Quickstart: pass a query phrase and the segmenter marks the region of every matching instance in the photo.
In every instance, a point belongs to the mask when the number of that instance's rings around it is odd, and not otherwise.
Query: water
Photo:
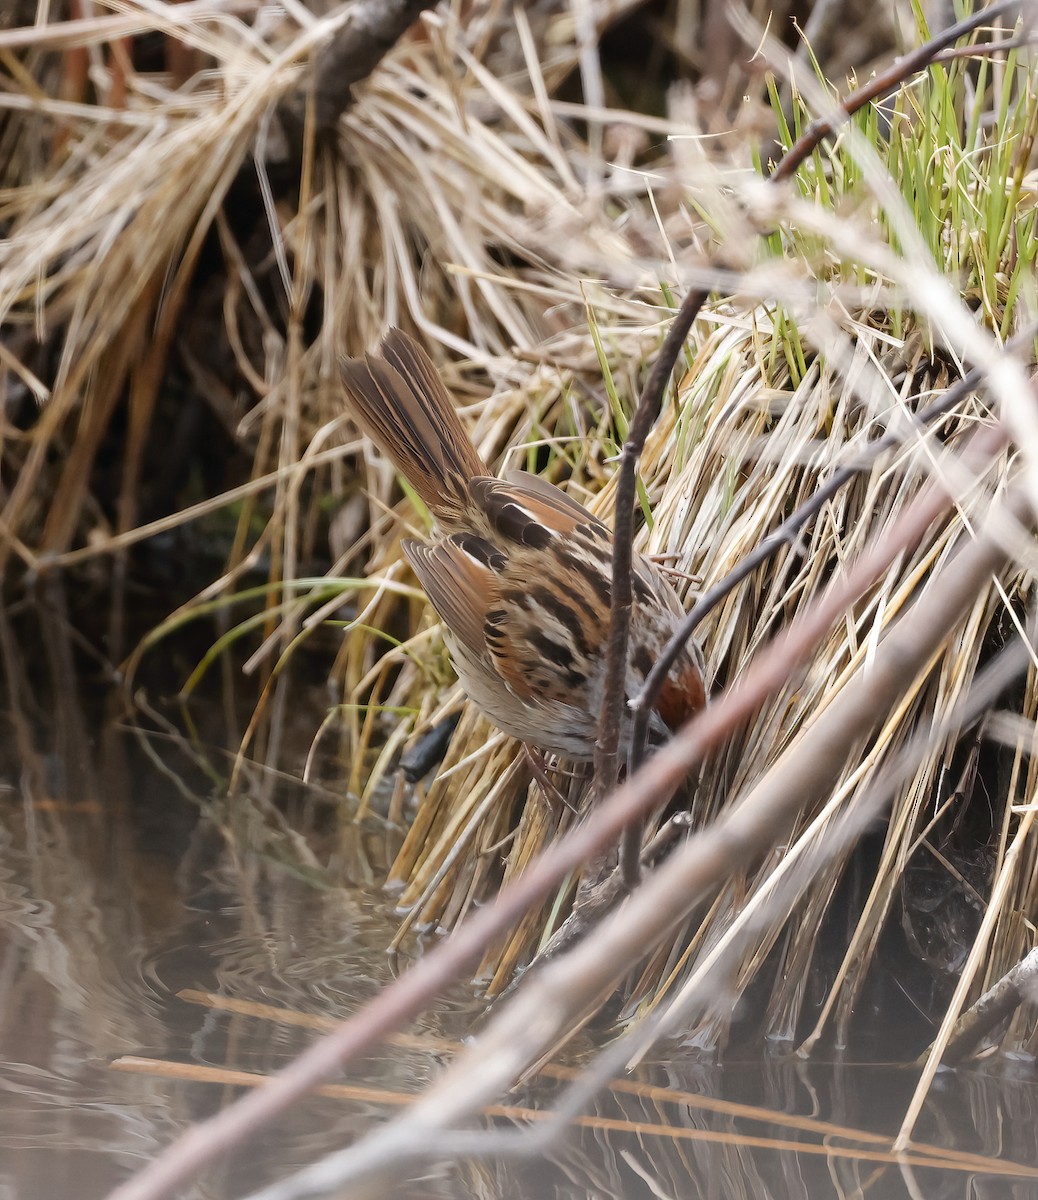
[[[216,1111],[238,1093],[229,1086],[112,1069],[122,1055],[263,1074],[276,1071],[316,1036],[312,1030],[255,1015],[208,1008],[184,989],[324,1017],[342,1017],[358,1009],[399,968],[384,953],[397,923],[380,885],[398,835],[375,821],[359,829],[343,819],[333,794],[282,784],[268,804],[258,775],[236,802],[212,801],[212,782],[166,739],[141,740],[117,723],[97,726],[60,703],[43,718],[32,711],[6,749],[0,802],[0,1200],[98,1200],[187,1125]],[[695,1097],[722,1098],[888,1135],[896,1131],[916,1078],[905,1070],[767,1059],[716,1066],[664,1053],[606,1094],[551,1154],[526,1163],[504,1160],[433,1165],[393,1195],[578,1200],[594,1197],[746,1197],[793,1200],[833,1197],[1038,1197],[1038,1180],[1003,1180],[980,1168],[904,1171],[882,1160],[881,1143],[864,1145],[872,1158],[845,1153],[846,1142],[816,1129],[798,1130],[699,1107]],[[1038,1089],[1031,1061],[972,1067],[942,1074],[917,1133],[921,1141],[1038,1166]],[[354,1139],[394,1110],[388,1105],[312,1096],[245,1151],[214,1168],[183,1195],[191,1200],[230,1200]],[[480,1000],[460,984],[409,1031],[431,1041],[427,1051],[394,1044],[378,1049],[340,1081],[400,1092],[418,1091],[447,1057],[438,1041],[468,1036],[481,1013]],[[507,1103],[550,1108],[562,1083],[547,1077],[520,1089]],[[594,1032],[571,1052],[586,1053]]]

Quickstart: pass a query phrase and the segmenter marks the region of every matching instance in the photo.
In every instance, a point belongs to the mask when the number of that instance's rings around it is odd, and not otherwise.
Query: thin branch
[[[696,318],[708,296],[705,290],[697,289],[688,293],[681,304],[646,380],[622,451],[617,483],[612,561],[612,593],[604,697],[598,728],[594,769],[594,787],[600,796],[616,783],[620,732],[624,702],[630,613],[632,604],[632,552],[637,494],[636,483],[637,464],[647,438],[660,412],[664,393],[675,363]]]
[[[708,614],[756,569],[786,546],[796,544],[802,531],[837,493],[860,473],[871,468],[885,452],[903,443],[899,434],[889,433],[868,446],[853,465],[837,469],[827,482],[747,555],[724,577],[707,590],[688,613],[667,644],[645,680],[642,690],[630,703],[635,713],[630,766],[635,770],[645,756],[649,717],[666,677],[685,645]],[[945,392],[941,399],[928,406],[915,416],[916,428],[928,426],[950,412],[979,386],[984,374],[983,370],[975,367]],[[1022,348],[1038,333],[1038,322],[1032,322],[1005,346],[1006,353]]]
[[[987,43],[976,43],[972,45],[945,49],[935,57],[934,62],[948,62],[963,59],[978,59],[1006,53],[1012,50],[1034,46],[1038,37],[1033,33],[1025,33],[1018,36],[1010,37]]]
[[[769,178],[774,183],[789,179],[825,138],[833,135],[853,115],[868,104],[883,100],[915,74],[932,64],[939,53],[970,32],[1010,12],[1020,12],[1022,0],[1001,0],[951,26],[935,37],[897,60],[886,70],[845,98],[833,112],[809,123],[801,136],[776,166]]]
[[[600,797],[615,783],[626,681],[630,615],[632,603],[631,577],[638,461],[651,428],[659,416],[664,392],[687,336],[709,293],[696,289],[685,296],[646,382],[621,455],[615,506],[611,611],[603,705],[599,721],[595,760],[595,791]],[[820,143],[865,104],[888,94],[915,73],[931,63],[940,51],[971,31],[1010,10],[1018,10],[1020,0],[1003,0],[956,24],[898,61],[869,84],[850,95],[834,113],[813,122],[771,173],[767,182],[776,184],[788,179]],[[624,834],[621,850],[621,869],[628,889],[638,884],[642,825],[634,821]],[[640,733],[636,728],[630,753],[635,764],[643,758],[648,714],[643,708]],[[687,633],[672,651],[671,665],[687,639]],[[665,671],[657,675],[656,695],[665,677]]]

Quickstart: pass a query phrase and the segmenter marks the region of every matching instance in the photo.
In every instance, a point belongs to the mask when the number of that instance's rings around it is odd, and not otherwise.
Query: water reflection
[[[372,996],[392,971],[384,950],[397,925],[378,884],[393,853],[392,833],[375,824],[360,830],[343,821],[325,794],[284,787],[273,809],[245,800],[204,810],[190,798],[189,775],[166,771],[129,733],[110,726],[95,742],[63,720],[61,741],[48,746],[43,722],[32,736],[43,752],[7,754],[0,831],[0,1196],[4,1200],[94,1200],[167,1143],[188,1122],[211,1114],[237,1093],[229,1086],[112,1071],[110,1061],[125,1054],[262,1074],[275,1071],[315,1037],[314,1030],[248,1013],[220,1011],[179,996],[184,988],[331,1018],[346,1015]],[[397,1194],[416,1197],[552,1198],[698,1196],[763,1198],[1037,1196],[1038,1180],[1001,1180],[974,1164],[963,1170],[916,1169],[910,1177],[866,1152],[851,1156],[840,1139],[698,1107],[694,1096],[720,1097],[888,1135],[895,1130],[915,1080],[909,1071],[770,1061],[717,1067],[674,1058],[643,1066],[626,1089],[608,1092],[547,1162],[473,1162],[434,1166]],[[1018,1079],[980,1068],[943,1075],[918,1132],[919,1141],[1038,1165],[1038,1090],[1025,1063]],[[389,1111],[381,1103],[314,1096],[299,1106],[256,1145],[213,1170],[184,1196],[221,1200],[242,1194],[350,1141]],[[460,985],[411,1031],[431,1041],[429,1051],[389,1044],[342,1080],[410,1094],[434,1076],[445,1055],[438,1040],[467,1036],[481,1011],[467,988]],[[515,1106],[550,1107],[561,1082],[543,1077],[508,1099]],[[825,1154],[796,1149],[797,1140],[830,1147]],[[665,1096],[653,1087],[669,1087],[684,1095]]]

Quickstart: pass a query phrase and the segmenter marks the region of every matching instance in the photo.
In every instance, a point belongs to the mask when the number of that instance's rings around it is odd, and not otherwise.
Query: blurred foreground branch
[[[512,1085],[530,1065],[557,1046],[629,969],[660,943],[677,924],[732,877],[783,840],[797,814],[832,785],[856,745],[878,726],[947,640],[990,577],[1020,546],[1020,521],[1027,518],[1027,503],[1019,492],[988,514],[979,537],[962,534],[958,553],[931,578],[917,602],[879,646],[876,654],[741,801],[678,849],[584,941],[531,976],[472,1045],[457,1058],[438,1083],[401,1116],[352,1147],[300,1172],[290,1181],[258,1193],[253,1200],[288,1200],[364,1186],[344,1194],[357,1196],[388,1187],[412,1162],[439,1158],[438,1138]],[[685,761],[692,738],[686,733],[661,751],[627,788],[649,775],[661,759],[671,766]],[[1001,444],[1001,434],[990,428],[973,439],[970,456],[975,469]],[[907,525],[929,512],[938,491],[932,485],[917,501]]]
[[[671,795],[697,764],[755,712],[766,697],[784,689],[810,659],[819,640],[861,595],[874,585],[899,555],[914,546],[952,501],[936,481],[922,490],[880,540],[754,660],[735,685],[596,809],[588,821],[560,840],[519,878],[357,1014],[311,1048],[266,1086],[184,1134],[140,1173],[112,1193],[112,1200],[153,1200],[170,1195],[204,1165],[253,1134],[309,1090],[333,1076],[348,1061],[421,1010],[444,986],[465,971],[487,945],[573,870],[613,840],[632,820]],[[482,1060],[479,1075],[487,1083],[470,1102],[479,1105],[485,1094],[496,1094],[560,1035],[560,1020],[581,1011],[588,996],[622,973],[696,903],[716,871],[731,871],[731,864],[748,860],[802,805],[834,768],[817,747],[797,779],[770,773],[747,800],[671,857],[644,888],[602,926],[594,938],[523,987],[503,1013],[502,1020],[519,1005],[529,1024],[494,1063]],[[876,677],[877,663],[845,702],[834,728],[835,701],[825,713],[820,738],[836,739],[825,748],[844,757],[852,716],[867,729],[883,713],[879,685],[897,691],[901,657],[896,650],[886,655],[889,676]],[[953,586],[953,572],[977,571],[975,560],[980,555],[984,578],[1006,553],[989,538],[967,547],[942,574],[942,588],[929,588],[925,643],[928,647],[944,638],[963,602]],[[970,467],[978,471],[1004,442],[1001,428],[990,427],[973,436],[969,450]],[[555,971],[576,972],[584,982],[555,1012],[544,996],[554,996]],[[895,645],[910,639],[898,629],[890,640]],[[534,985],[541,1000],[534,1006],[526,1001]],[[418,1116],[426,1122],[431,1116],[423,1101]],[[650,936],[641,925],[648,908]]]

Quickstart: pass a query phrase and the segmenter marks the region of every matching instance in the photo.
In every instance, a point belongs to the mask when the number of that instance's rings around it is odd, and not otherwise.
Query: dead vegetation
[[[341,739],[360,816],[391,786],[390,817],[409,826],[389,879],[402,914],[401,931],[454,928],[578,823],[574,813],[546,803],[516,747],[465,706],[441,765],[411,793],[394,770],[404,744],[461,705],[437,629],[400,556],[399,538],[424,520],[371,449],[352,440],[336,382],[336,356],[368,349],[389,324],[413,329],[438,355],[484,456],[538,470],[608,518],[633,403],[681,297],[696,286],[709,292],[640,463],[641,545],[679,572],[687,602],[726,576],[841,467],[861,467],[806,528],[711,610],[700,628],[717,696],[743,679],[775,636],[813,614],[829,587],[883,542],[933,480],[953,501],[862,590],[788,674],[701,764],[687,798],[657,803],[647,840],[674,809],[691,808],[689,835],[710,829],[782,765],[847,691],[860,687],[905,614],[926,615],[927,591],[1012,493],[1037,495],[1033,409],[1036,77],[1027,44],[947,59],[860,111],[807,159],[790,183],[763,189],[762,172],[834,99],[803,45],[793,62],[748,19],[718,36],[728,61],[697,48],[700,85],[657,89],[657,113],[622,108],[607,34],[639,4],[444,5],[426,14],[349,98],[308,94],[311,57],[350,17],[286,4],[280,20],[255,22],[251,4],[125,5],[68,22],[1,28],[0,368],[6,395],[0,553],[9,589],[46,574],[101,570],[110,589],[112,646],[119,648],[134,546],[218,511],[225,563],[140,651],[188,619],[261,595],[264,605],[220,642],[246,641],[261,687],[242,753],[275,758],[300,643],[343,622],[331,675],[341,700],[314,740]],[[926,1020],[946,1025],[1033,946],[1036,687],[1031,540],[1019,524],[994,522],[1004,557],[873,721],[848,728],[844,757],[823,795],[812,795],[777,843],[705,892],[638,962],[610,964],[623,986],[620,1020],[718,1051],[733,1032],[787,1048],[847,1043],[899,973]],[[500,995],[565,922],[582,882],[576,870],[483,951],[476,974],[490,997]],[[978,677],[1006,646],[1020,647],[1020,679],[973,709]],[[943,418],[923,426],[916,417],[976,365],[986,378]],[[1011,440],[976,463],[963,457],[972,433],[998,422]],[[1034,1052],[1034,1013],[1019,1009],[998,1042]],[[196,452],[198,432],[234,448],[237,479]],[[667,10],[664,45],[687,64],[681,4]],[[1003,4],[997,26],[970,34],[980,44],[1011,38],[1016,14]],[[587,781],[559,773],[574,810],[581,810]],[[735,59],[740,104],[718,82]],[[868,446],[887,434],[897,447],[872,460]],[[144,61],[157,34],[169,58]],[[874,23],[913,44],[917,31]],[[329,102],[342,118],[318,129]]]

